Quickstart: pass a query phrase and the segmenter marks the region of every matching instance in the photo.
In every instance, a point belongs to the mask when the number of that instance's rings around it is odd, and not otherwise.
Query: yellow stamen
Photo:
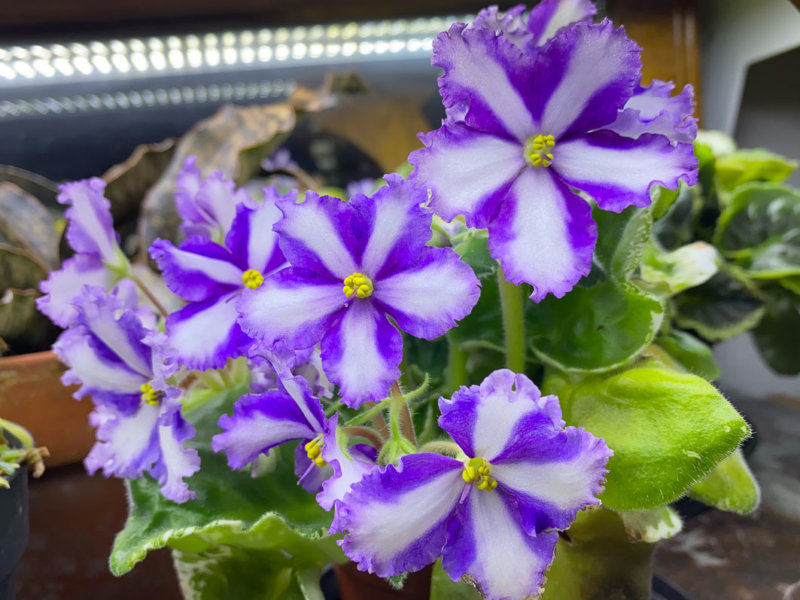
[[[553,160],[554,156],[551,150],[555,147],[555,139],[553,135],[542,135],[540,134],[528,140],[525,146],[524,152],[526,161],[531,165],[535,167],[549,167]]]
[[[355,272],[353,274],[347,277],[344,281],[343,293],[349,298],[355,294],[359,298],[364,299],[372,295],[374,288],[372,280],[367,276],[361,273]]]
[[[321,457],[321,452],[324,445],[322,435],[318,435],[318,436],[304,445],[305,450],[309,459],[313,461],[317,466],[322,467],[326,466],[327,462]]]
[[[248,269],[242,274],[242,279],[246,287],[253,289],[257,289],[263,284],[264,278],[262,274],[258,270],[252,269]]]
[[[142,401],[153,406],[158,406],[163,396],[163,392],[153,389],[152,382],[148,382],[140,386],[141,395],[140,396]]]
[[[474,483],[478,489],[485,491],[492,491],[497,487],[498,483],[495,479],[490,476],[491,466],[489,462],[483,458],[472,458],[465,462],[462,474],[462,479],[467,483]]]

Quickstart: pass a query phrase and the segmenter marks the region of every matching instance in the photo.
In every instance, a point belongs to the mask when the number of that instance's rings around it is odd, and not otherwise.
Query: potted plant
[[[40,307],[50,314],[69,308],[55,349],[79,398],[91,396],[97,441],[86,460],[88,469],[127,479],[131,513],[112,550],[111,570],[122,575],[155,548],[170,547],[186,598],[319,598],[321,569],[347,560],[403,589],[409,573],[430,572],[430,598],[650,598],[654,544],[681,531],[681,519],[670,504],[688,494],[727,511],[750,512],[758,504],[758,488],[738,449],[752,430],[711,382],[716,376],[700,323],[685,319],[691,293],[726,295],[732,284],[718,274],[743,271],[792,291],[794,255],[771,245],[793,239],[777,226],[796,216],[794,195],[781,202],[789,216],[764,228],[764,237],[741,240],[763,199],[733,199],[711,219],[702,194],[722,203],[723,152],[709,163],[709,144],[697,143],[691,87],[674,94],[670,83],[640,84],[639,48],[608,21],[593,24],[594,7],[586,1],[544,0],[523,20],[524,9],[482,11],[471,25],[457,24],[436,39],[434,58],[447,117],[441,128],[420,136],[425,147],[410,154],[405,170],[343,190],[324,186],[281,151],[263,162],[295,125],[291,106],[224,109],[244,121],[272,124],[269,142],[229,144],[232,130],[213,120],[178,144],[163,174],[146,194],[140,236],[154,273],[137,272],[116,237],[106,182],[97,178],[63,185],[58,199],[67,208],[66,240],[76,253],[72,264],[98,276],[66,299],[54,296],[53,279],[76,276],[68,268],[51,274]],[[781,256],[781,269],[759,270],[756,258]],[[691,213],[688,238],[680,224],[686,209]]]
[[[39,477],[44,471],[43,457],[48,456],[47,448],[34,448],[33,440],[29,432],[21,426],[0,418],[0,597],[4,600],[14,600],[14,586],[13,575],[15,567],[25,549],[28,539],[28,510],[27,473],[26,464],[33,472],[34,477]]]

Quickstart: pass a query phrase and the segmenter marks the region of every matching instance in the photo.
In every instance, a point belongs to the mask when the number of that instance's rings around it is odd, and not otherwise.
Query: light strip
[[[44,83],[49,84],[89,79],[96,80],[128,78],[134,75],[172,75],[196,72],[236,70],[246,67],[307,64],[311,62],[333,62],[388,58],[402,54],[430,54],[434,37],[454,22],[471,20],[469,16],[440,17],[278,28],[136,38],[81,42],[8,46],[0,48],[0,87]]]
[[[158,88],[109,93],[49,97],[15,100],[0,100],[0,120],[54,114],[99,111],[109,111],[134,108],[155,107],[251,100],[275,99],[287,97],[296,88],[296,82],[289,80],[265,80],[216,84]]]

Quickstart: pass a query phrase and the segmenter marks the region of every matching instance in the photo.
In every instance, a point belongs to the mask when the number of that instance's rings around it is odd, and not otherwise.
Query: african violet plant
[[[758,489],[737,448],[751,429],[708,380],[716,377],[707,347],[688,331],[705,331],[682,316],[683,295],[717,288],[714,278],[722,263],[711,246],[695,240],[720,239],[734,270],[753,272],[763,254],[731,234],[731,223],[752,211],[744,200],[724,200],[719,158],[700,144],[700,186],[690,85],[674,96],[669,83],[640,84],[640,49],[609,21],[593,24],[594,7],[584,0],[545,0],[533,9],[483,10],[471,25],[455,24],[435,41],[433,64],[445,70],[438,81],[447,117],[408,158],[413,171],[356,187],[368,193],[318,195],[303,175],[256,195],[217,173],[205,177],[190,158],[177,177],[175,201],[185,240],[155,239],[149,253],[176,299],[158,300],[120,251],[101,179],[63,185],[59,199],[68,209],[66,238],[77,254],[45,282],[39,308],[66,329],[53,348],[69,367],[64,381],[80,384],[76,397],[92,396],[98,441],[85,462],[89,470],[128,479],[131,514],[112,551],[111,570],[122,575],[154,548],[172,547],[185,595],[192,598],[320,598],[319,569],[348,559],[401,587],[405,574],[435,563],[433,597],[648,598],[653,544],[680,531],[681,520],[669,504],[687,494],[729,511],[748,512],[758,503]],[[704,193],[724,205],[716,234],[699,234],[703,207],[694,200]],[[282,153],[264,165],[267,170],[297,172],[298,167]],[[796,292],[796,273],[778,269],[784,289]],[[797,212],[798,198],[789,194],[782,205]]]

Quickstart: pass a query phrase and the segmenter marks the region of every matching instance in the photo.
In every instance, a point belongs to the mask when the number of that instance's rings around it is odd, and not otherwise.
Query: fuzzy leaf
[[[683,529],[683,523],[679,514],[669,506],[661,506],[652,509],[639,511],[624,511],[620,513],[626,531],[632,540],[642,542],[655,543],[661,540],[670,538],[678,534]]]
[[[700,194],[700,186],[689,187],[682,184],[679,189],[678,197],[670,206],[666,213],[658,217],[653,226],[654,236],[663,247],[668,250],[673,250],[694,241],[696,237],[695,230],[703,205],[703,200]],[[659,210],[659,205],[655,205],[653,211]]]
[[[731,269],[723,269],[705,283],[673,297],[675,322],[682,328],[695,330],[704,338],[711,341],[727,339],[740,334],[754,327],[764,315],[764,304],[755,294],[747,280]]]
[[[740,415],[713,386],[701,378],[691,374],[679,373],[657,365],[646,364],[608,376],[594,375],[561,384],[558,390],[566,422],[570,425],[583,427],[594,435],[603,438],[614,453],[609,461],[606,490],[600,497],[606,506],[618,511],[651,509],[673,501],[687,492],[691,486],[704,478],[750,434],[750,429]]]
[[[741,451],[737,449],[734,453],[721,462],[707,478],[691,488],[688,494],[691,498],[725,511],[741,514],[748,514],[756,509],[760,501],[760,488],[748,466]]]
[[[641,275],[644,280],[650,283],[663,283],[667,285],[671,293],[675,294],[691,287],[697,286],[709,280],[718,270],[718,255],[716,249],[710,245],[699,241],[681,247],[670,252],[665,252],[654,243],[650,243],[645,247],[641,264]]]
[[[676,362],[687,371],[710,381],[714,381],[720,377],[720,371],[714,359],[711,348],[701,340],[689,333],[678,329],[674,329],[668,333],[656,338],[655,343],[659,346]]]
[[[453,581],[450,577],[443,569],[440,560],[435,563],[433,570],[430,600],[480,600],[482,597],[475,587],[466,582],[458,581]]]
[[[740,185],[755,181],[779,182],[785,180],[797,168],[798,163],[787,158],[764,149],[743,149],[717,157],[715,162],[716,180],[718,188],[725,191],[731,191]]]
[[[547,364],[566,370],[601,371],[618,367],[633,358],[652,342],[663,318],[663,305],[656,297],[627,281],[617,284],[610,280],[588,287],[578,286],[561,299],[547,297],[540,304],[528,303],[526,309],[526,329],[529,333],[533,351],[539,359]]]
[[[278,553],[291,555],[292,559],[288,565],[294,568],[320,568],[330,562],[343,561],[344,557],[334,538],[326,534],[332,516],[320,508],[313,497],[298,486],[293,471],[292,449],[285,446],[279,449],[275,471],[253,479],[248,472],[229,470],[224,454],[214,454],[209,450],[211,436],[218,432],[216,422],[220,412],[230,412],[233,401],[242,394],[241,388],[222,393],[189,411],[186,416],[197,428],[197,435],[188,445],[198,448],[202,461],[202,469],[189,480],[189,488],[196,492],[197,498],[178,505],[160,495],[158,484],[148,476],[127,482],[130,511],[125,527],[116,537],[110,560],[111,570],[116,576],[126,573],[151,550],[168,546],[184,553],[218,553],[220,545],[261,553],[262,558]],[[262,563],[264,569],[274,568]]]
[[[754,278],[772,279],[800,275],[800,192],[782,185],[763,183],[744,186],[735,192],[728,207],[721,215],[714,238],[715,244],[727,255],[735,260]]]
[[[593,215],[598,227],[598,240],[594,255],[595,266],[601,267],[607,279],[617,281],[625,279],[630,272],[638,265],[645,245],[649,239],[653,220],[651,209],[647,208],[630,207],[619,213],[594,209]]]

